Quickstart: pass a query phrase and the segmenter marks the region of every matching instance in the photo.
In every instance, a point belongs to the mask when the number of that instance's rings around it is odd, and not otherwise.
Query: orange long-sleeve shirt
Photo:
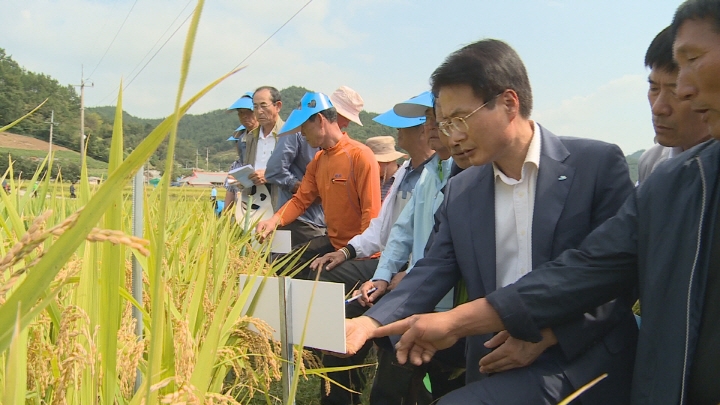
[[[337,249],[344,247],[351,238],[361,233],[369,226],[370,220],[378,215],[381,204],[380,200],[379,167],[373,152],[365,145],[350,138],[345,134],[333,148],[320,150],[308,165],[300,186],[297,192],[279,211],[281,225],[290,224],[319,197],[324,211],[328,235],[333,246]]]

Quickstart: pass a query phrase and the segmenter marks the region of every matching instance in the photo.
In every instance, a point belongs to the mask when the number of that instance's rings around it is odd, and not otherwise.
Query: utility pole
[[[200,150],[196,149],[196,160],[195,169],[198,169],[199,167],[198,161],[199,157],[199,151]]]
[[[59,123],[54,122],[54,110],[51,110],[51,117],[50,121],[45,122],[50,124],[49,137],[49,155],[53,154],[52,153],[53,137],[53,127]]]
[[[209,148],[206,148],[206,171],[209,171]]]
[[[94,83],[87,84],[85,81],[84,76],[83,66],[81,64],[81,81],[79,85],[73,85],[80,88],[80,145],[81,161],[81,165],[84,163],[85,159],[86,150],[85,146],[84,121],[84,91],[85,87],[94,87]]]

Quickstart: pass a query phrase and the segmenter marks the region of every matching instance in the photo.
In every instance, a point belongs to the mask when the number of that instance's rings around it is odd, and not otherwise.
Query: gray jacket
[[[632,389],[632,405],[686,405],[688,376],[694,353],[699,330],[706,279],[713,238],[713,225],[718,214],[720,161],[720,143],[712,140],[695,147],[660,165],[648,179],[635,190],[615,216],[591,233],[578,249],[566,251],[554,261],[535,270],[514,284],[490,294],[487,299],[500,315],[506,328],[513,336],[527,340],[537,336],[540,328],[562,322],[625,291],[637,289],[641,303],[642,317]]]
[[[265,175],[267,182],[274,185],[274,192],[278,191],[276,210],[283,206],[293,195],[292,188],[304,177],[308,163],[312,160],[319,149],[311,147],[299,132],[278,137],[276,145],[268,161]],[[324,213],[321,205],[318,200],[310,206],[298,219],[315,225],[319,227],[325,227]]]

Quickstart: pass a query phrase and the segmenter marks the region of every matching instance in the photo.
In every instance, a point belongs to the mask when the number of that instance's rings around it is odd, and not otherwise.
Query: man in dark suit
[[[588,233],[614,215],[633,188],[623,154],[617,146],[597,141],[573,138],[559,138],[530,119],[532,96],[529,81],[523,63],[513,49],[500,40],[482,40],[454,52],[432,75],[433,93],[438,97],[440,130],[452,140],[454,154],[463,154],[474,165],[449,181],[446,190],[446,198],[436,214],[436,228],[432,243],[426,255],[397,288],[361,317],[347,322],[348,351],[352,352],[380,326],[420,313],[430,312],[443,295],[462,280],[467,289],[467,299],[475,300],[517,280],[537,265],[555,257],[565,249],[578,246]],[[637,329],[630,307],[629,297],[612,301],[556,327],[544,329],[539,343],[522,342],[503,331],[496,335],[476,335],[467,337],[467,385],[441,399],[441,404],[471,403],[492,404],[554,404],[603,373],[610,376],[581,397],[582,404],[628,404]],[[414,359],[428,362],[434,353],[418,347],[422,355]]]

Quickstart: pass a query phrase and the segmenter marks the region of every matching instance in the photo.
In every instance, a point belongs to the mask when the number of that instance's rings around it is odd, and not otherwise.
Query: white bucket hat
[[[363,125],[360,119],[359,114],[362,110],[364,106],[364,102],[361,96],[354,90],[346,86],[341,86],[335,91],[329,97],[333,105],[339,114],[351,121],[356,123],[359,125]]]

